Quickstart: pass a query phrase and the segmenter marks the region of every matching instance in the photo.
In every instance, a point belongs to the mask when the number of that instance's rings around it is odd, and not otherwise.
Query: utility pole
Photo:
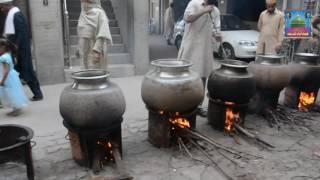
[[[287,8],[287,0],[283,0],[282,9],[283,13]]]
[[[320,4],[320,0],[317,0],[316,7],[316,16],[318,16],[320,12],[319,13],[320,9],[319,4]]]

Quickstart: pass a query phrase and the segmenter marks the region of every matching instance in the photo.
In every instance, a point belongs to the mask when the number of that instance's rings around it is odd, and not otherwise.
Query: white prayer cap
[[[277,2],[277,0],[266,0],[266,4],[276,4]]]
[[[13,1],[14,0],[0,0],[0,4],[9,3]]]

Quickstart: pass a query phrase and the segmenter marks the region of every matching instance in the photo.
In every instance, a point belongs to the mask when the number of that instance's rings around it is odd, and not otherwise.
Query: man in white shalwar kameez
[[[173,3],[170,3],[170,6],[166,9],[165,14],[165,29],[164,31],[165,37],[167,41],[168,45],[171,45],[171,40],[173,36],[174,30],[175,21],[174,20]]]
[[[259,18],[258,25],[258,29],[260,32],[260,34],[258,42],[257,54],[276,54],[277,52],[281,47],[282,42],[284,37],[284,14],[276,8],[276,0],[266,0],[267,9],[261,13]]]
[[[180,49],[178,55],[178,59],[191,61],[194,65],[190,68],[199,74],[201,78],[205,79],[209,76],[213,69],[219,68],[219,62],[214,61],[213,54],[213,24],[220,26],[220,21],[216,20],[216,16],[218,18],[213,11],[214,11],[216,7],[212,5],[208,5],[206,0],[191,0],[188,5],[185,11],[184,18],[186,22],[184,34]]]
[[[216,7],[212,5],[208,5],[208,0],[191,0],[188,5],[185,11],[184,15],[184,19],[186,22],[184,34],[180,49],[178,55],[178,59],[190,61],[194,64],[191,69],[199,74],[203,81],[205,86],[207,77],[209,76],[213,69],[217,69],[221,65],[216,61],[214,61],[213,54],[213,38],[214,34],[213,26],[220,26],[220,18],[216,16],[217,12],[214,12]],[[206,116],[206,112],[201,108],[199,110],[199,115]]]
[[[107,44],[109,41],[112,45],[112,39],[109,27],[109,21],[104,10],[102,9],[100,0],[81,0],[81,8],[82,8],[78,23],[78,27],[77,27],[79,39],[79,52],[81,60],[81,65],[82,69],[107,69]]]

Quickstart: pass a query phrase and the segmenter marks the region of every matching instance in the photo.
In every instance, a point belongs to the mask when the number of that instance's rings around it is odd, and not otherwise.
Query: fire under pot
[[[116,124],[108,128],[94,129],[84,130],[75,128],[71,126],[65,121],[63,121],[64,126],[68,129],[68,135],[71,147],[72,155],[75,162],[81,166],[92,168],[95,172],[99,171],[106,165],[111,162],[115,162],[114,155],[117,153],[122,154],[122,147],[121,128],[121,124]]]
[[[120,88],[109,80],[110,74],[103,70],[87,70],[83,71],[75,72],[71,75],[75,83],[66,87],[63,91],[60,98],[60,112],[64,120],[63,121],[64,126],[68,129],[68,135],[70,142],[73,159],[80,165],[91,168],[96,172],[102,169],[104,165],[110,162],[115,162],[117,165],[117,159],[121,159],[122,146],[121,133],[121,124],[123,120],[122,116],[123,116],[125,109],[125,102],[123,94]]]
[[[248,106],[248,104],[236,104],[232,102],[226,102],[216,99],[211,99],[210,97],[209,101],[208,112],[208,116],[209,124],[211,125],[216,129],[222,131],[228,132],[232,132],[234,129],[234,123],[236,123],[242,125],[244,124],[244,122]]]
[[[317,97],[320,85],[320,72],[319,59],[319,55],[315,54],[303,53],[297,53],[294,58],[294,62],[289,65],[292,74],[290,83],[288,87],[286,88],[285,93],[284,104],[289,107],[297,109],[301,111],[308,111],[314,107],[316,102]]]
[[[287,65],[282,63],[284,57],[276,55],[258,55],[256,61],[249,63],[249,71],[253,73],[256,82],[257,90],[255,96],[251,99],[249,107],[249,111],[263,115],[268,108],[276,109],[278,105],[279,97],[281,91],[288,85],[290,80],[290,76],[289,69]]]
[[[142,85],[142,98],[149,112],[148,131],[148,135],[150,143],[157,147],[168,147],[175,143],[175,131],[177,131],[181,128],[196,128],[196,118],[198,107],[204,99],[204,89],[203,84],[198,74],[190,70],[192,64],[188,61],[173,59],[163,59],[154,61],[151,64],[155,67],[145,75]]]
[[[210,74],[208,81],[208,96],[209,100],[208,111],[208,120],[211,125],[216,129],[227,132],[232,132],[234,129],[234,123],[240,124],[244,123],[249,101],[255,92],[255,81],[253,75],[247,71],[248,63],[240,61],[234,60],[222,60],[221,63],[221,67]]]
[[[171,145],[176,144],[176,140],[175,133],[179,128],[190,128],[195,129],[196,127],[196,121],[197,109],[192,112],[188,113],[184,113],[182,114],[178,112],[171,113],[169,112],[160,111],[156,111],[149,109],[148,108],[149,113],[148,122],[148,132],[149,142],[155,146],[160,148],[162,147],[167,148],[165,147],[170,147]]]

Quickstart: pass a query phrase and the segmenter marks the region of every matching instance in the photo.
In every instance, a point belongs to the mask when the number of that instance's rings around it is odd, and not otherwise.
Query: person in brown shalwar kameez
[[[260,32],[259,40],[258,43],[257,54],[276,54],[277,52],[281,47],[282,42],[284,37],[284,24],[285,22],[283,13],[277,9],[276,8],[276,0],[266,0],[267,9],[261,13],[259,18],[258,25],[258,29]]]
[[[82,8],[78,23],[78,27],[77,27],[79,38],[79,52],[81,60],[81,69],[107,69],[107,44],[108,40],[112,45],[112,39],[109,27],[109,21],[103,9],[102,9],[100,0],[81,0],[81,8]]]

